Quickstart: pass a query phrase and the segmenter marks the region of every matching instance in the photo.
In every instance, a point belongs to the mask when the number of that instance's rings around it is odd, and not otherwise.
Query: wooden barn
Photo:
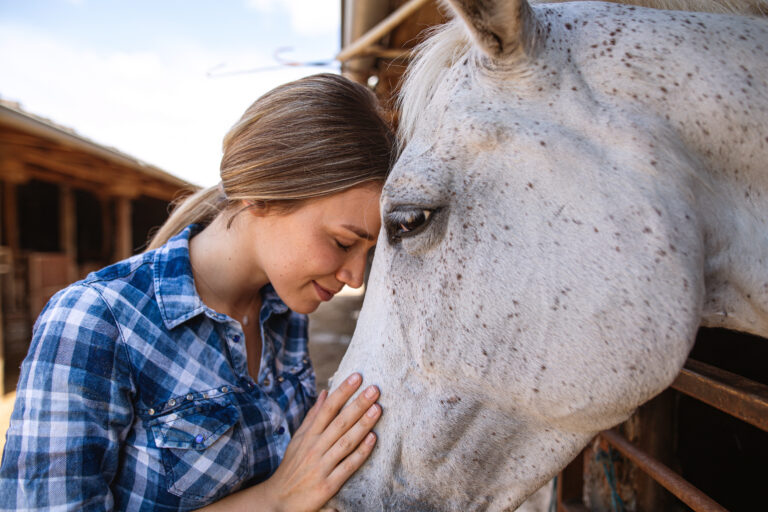
[[[33,323],[44,304],[53,293],[90,272],[141,250],[151,229],[161,224],[167,216],[169,204],[189,183],[121,152],[98,144],[48,120],[24,112],[17,104],[2,100],[0,104],[0,327],[0,373],[0,394],[15,387],[20,362],[27,351]]]
[[[762,510],[766,507],[765,484],[768,480],[768,365],[768,340],[721,329],[701,329],[688,363],[670,388],[640,409],[628,422],[598,436],[556,479],[556,507],[559,512],[573,511]],[[429,27],[446,22],[444,10],[436,0],[342,0],[342,50],[338,56],[344,75],[370,87],[386,108],[394,125],[398,117],[394,102],[402,75],[407,68],[412,49],[427,36]]]

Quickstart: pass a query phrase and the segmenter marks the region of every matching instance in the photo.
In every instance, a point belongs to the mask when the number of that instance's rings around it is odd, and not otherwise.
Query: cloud
[[[246,6],[251,9],[266,13],[272,13],[280,11],[286,12],[290,17],[292,29],[303,35],[321,35],[339,31],[340,15],[340,2],[336,0],[246,0]]]
[[[253,48],[244,49],[238,54],[220,54],[192,43],[176,42],[173,47],[163,47],[150,51],[122,52],[85,48],[31,28],[0,23],[0,94],[3,98],[20,101],[25,110],[48,118],[104,145],[111,146],[198,184],[209,185],[217,183],[222,137],[250,103],[275,85],[317,71],[291,68],[272,72],[217,79],[206,78],[206,71],[217,63],[226,61],[236,67],[248,68],[260,60],[271,62],[271,56],[257,54]]]

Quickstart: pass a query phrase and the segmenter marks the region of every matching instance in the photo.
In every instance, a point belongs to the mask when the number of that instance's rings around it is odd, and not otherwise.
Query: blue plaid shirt
[[[263,305],[260,312],[263,350],[257,384],[248,374],[243,331],[239,322],[207,307],[196,293],[190,266],[188,242],[199,228],[192,225],[157,250],[141,254],[96,272],[56,294],[40,314],[22,370],[0,472],[0,508],[7,510],[114,510],[173,511],[199,508],[241,488],[263,481],[275,471],[290,439],[316,397],[314,372],[307,355],[307,317],[290,311],[268,284],[262,291]]]

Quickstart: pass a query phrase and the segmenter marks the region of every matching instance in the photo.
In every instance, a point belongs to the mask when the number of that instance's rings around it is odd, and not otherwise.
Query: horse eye
[[[403,238],[415,235],[421,231],[428,225],[434,210],[417,208],[401,208],[389,212],[386,216],[385,221],[388,237],[391,243],[395,243]]]

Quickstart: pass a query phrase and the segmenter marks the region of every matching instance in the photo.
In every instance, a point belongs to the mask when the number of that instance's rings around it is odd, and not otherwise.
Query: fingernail
[[[364,393],[366,398],[371,399],[372,399],[376,396],[377,392],[377,388],[375,386],[371,386],[366,389],[365,393]]]
[[[378,413],[378,406],[375,404],[368,409],[366,415],[371,418],[375,417]]]
[[[347,383],[351,385],[355,385],[359,383],[360,381],[360,375],[356,373],[352,375],[347,379]]]
[[[364,441],[365,443],[369,445],[373,445],[375,441],[376,437],[374,433],[373,432],[369,432],[371,433],[368,433]]]

